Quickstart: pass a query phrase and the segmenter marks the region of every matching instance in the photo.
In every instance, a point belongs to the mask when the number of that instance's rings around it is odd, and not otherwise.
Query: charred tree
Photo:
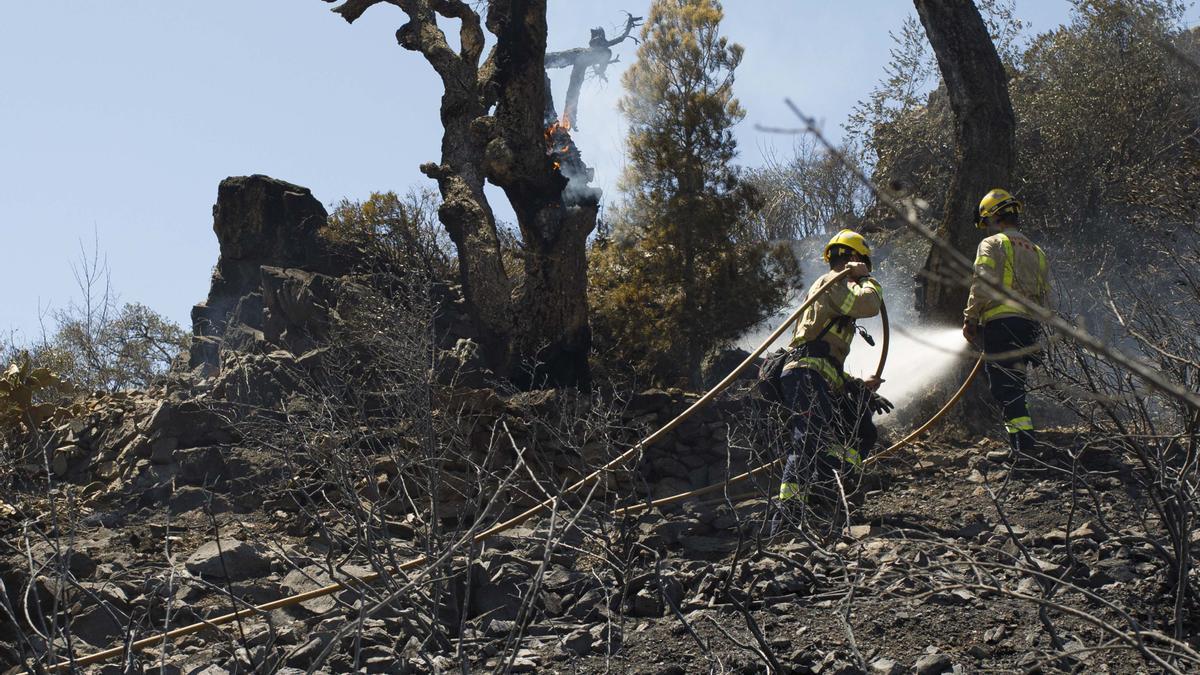
[[[959,252],[972,259],[981,236],[974,224],[978,201],[990,188],[1010,186],[1015,166],[1015,119],[1008,92],[1007,75],[981,15],[972,0],[914,0],[917,11],[935,55],[947,89],[955,122],[955,168],[945,200],[944,216],[936,232]],[[967,298],[967,289],[961,274],[953,271],[944,255],[935,247],[930,252],[924,268],[924,275],[917,288],[917,307],[926,317],[958,324]]]
[[[552,96],[548,93],[547,98],[547,124],[556,121],[567,130],[578,126],[578,104],[581,88],[589,69],[598,77],[604,78],[608,66],[619,61],[619,57],[613,58],[612,48],[628,39],[638,41],[631,34],[634,29],[642,24],[643,17],[635,17],[626,12],[627,16],[625,27],[620,35],[609,40],[603,27],[592,28],[588,47],[577,48],[545,54],[545,69],[572,68],[565,99],[563,113],[560,119],[554,109]]]
[[[422,165],[421,171],[437,182],[442,198],[438,216],[456,245],[463,287],[487,362],[497,373],[521,387],[576,385],[588,382],[588,353],[591,343],[586,292],[586,240],[596,223],[600,190],[571,188],[550,148],[545,112],[548,93],[544,69],[547,33],[545,0],[488,0],[484,18],[465,0],[386,0],[406,13],[408,20],[396,33],[400,47],[420,53],[440,77],[444,88],[440,110],[443,129],[441,162]],[[523,244],[521,272],[510,278],[504,271],[494,213],[484,194],[485,179],[502,188],[515,213]],[[371,7],[385,0],[346,0],[333,10],[351,23]],[[459,50],[452,49],[437,18],[459,22]],[[484,60],[485,27],[496,39]]]

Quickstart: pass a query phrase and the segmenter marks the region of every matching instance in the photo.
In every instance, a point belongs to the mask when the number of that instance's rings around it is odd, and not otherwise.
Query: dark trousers
[[[869,406],[869,393],[855,381],[847,384],[845,391],[833,391],[828,381],[816,371],[808,368],[799,368],[786,372],[780,381],[785,404],[792,412],[786,450],[787,454],[780,493],[781,502],[801,498],[812,487],[828,483],[836,469],[844,473],[867,457],[877,440],[877,432]]]
[[[1027,381],[1026,368],[1031,363],[1037,363],[1039,356],[1037,348],[1040,331],[1039,325],[1031,319],[1020,317],[1006,317],[986,322],[982,331],[985,357],[985,370],[993,398],[1001,405],[1010,443],[1014,450],[1023,451],[1032,450],[1034,443],[1034,428],[1028,409],[1026,397]]]

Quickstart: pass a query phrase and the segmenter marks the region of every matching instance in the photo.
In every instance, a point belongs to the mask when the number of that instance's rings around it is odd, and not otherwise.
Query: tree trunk
[[[974,225],[978,202],[991,188],[1010,188],[1015,165],[1015,120],[1007,88],[1007,75],[980,14],[971,0],[913,0],[937,59],[948,93],[955,120],[955,169],[945,200],[943,219],[938,228],[938,235],[966,257],[972,258],[982,234]],[[930,251],[917,292],[917,308],[927,318],[957,324],[961,322],[970,280],[961,272],[956,272],[936,247]]]
[[[437,181],[443,201],[438,214],[457,248],[464,291],[486,360],[496,373],[522,387],[587,384],[590,341],[586,293],[586,238],[595,225],[599,199],[598,190],[565,190],[568,182],[548,155],[545,124],[546,92],[544,65],[546,42],[546,0],[489,0],[486,27],[497,39],[485,62],[479,64],[485,42],[479,14],[464,0],[387,0],[402,9],[410,20],[396,32],[400,46],[422,54],[442,79],[441,119],[444,128],[441,163],[422,165],[422,171]],[[514,208],[524,244],[522,274],[511,280],[504,272],[494,216],[483,191],[485,178],[502,188]],[[334,10],[351,22],[380,0],[347,0]],[[437,21],[438,16],[460,22],[458,51],[452,49]]]

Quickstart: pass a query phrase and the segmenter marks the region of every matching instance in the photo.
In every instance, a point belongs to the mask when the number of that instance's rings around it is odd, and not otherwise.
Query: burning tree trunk
[[[956,166],[945,201],[944,216],[937,233],[970,259],[981,237],[974,224],[978,201],[990,188],[1010,186],[1015,164],[1015,120],[1007,88],[1007,76],[984,22],[972,0],[913,0],[937,59],[942,76],[946,84],[955,120]],[[959,323],[968,296],[961,274],[954,274],[937,248],[932,248],[924,268],[925,276],[918,289],[918,307],[927,317]]]
[[[497,41],[481,64],[485,41],[480,15],[464,0],[386,0],[404,11],[409,20],[396,32],[400,46],[421,53],[442,79],[441,119],[444,128],[441,162],[424,164],[421,171],[437,181],[443,201],[438,216],[457,245],[463,286],[489,365],[521,387],[587,383],[590,340],[586,294],[586,238],[595,226],[600,192],[565,176],[564,162],[572,153],[560,153],[547,143],[555,134],[545,119],[547,92],[545,72],[546,0],[488,0],[485,25]],[[494,214],[483,192],[485,179],[502,188],[511,203],[524,244],[521,275],[509,279],[502,265]],[[381,0],[347,0],[333,10],[352,22]],[[438,17],[459,21],[459,50],[454,51],[437,22]]]

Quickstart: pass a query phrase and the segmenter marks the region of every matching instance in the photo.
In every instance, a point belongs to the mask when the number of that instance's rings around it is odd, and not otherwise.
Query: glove
[[[890,412],[895,408],[892,402],[876,393],[872,393],[869,402],[869,406],[873,413],[879,415],[886,414]]]
[[[975,346],[979,332],[979,324],[969,321],[964,321],[963,328],[963,335],[967,342]]]

